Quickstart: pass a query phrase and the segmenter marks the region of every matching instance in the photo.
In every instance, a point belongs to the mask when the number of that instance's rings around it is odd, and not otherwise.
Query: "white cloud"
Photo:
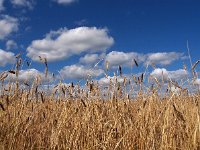
[[[45,74],[35,69],[29,69],[25,70],[20,70],[19,73],[19,80],[22,81],[29,81],[33,80],[39,75],[42,77],[46,76],[44,75]]]
[[[181,58],[183,55],[182,53],[172,52],[163,52],[161,53],[153,53],[147,54],[147,59],[146,64],[153,64],[151,63],[163,65],[168,65],[177,60]]]
[[[29,9],[33,9],[34,4],[34,0],[11,0],[11,2],[14,6],[21,7],[28,7]]]
[[[97,62],[99,58],[98,54],[86,54],[85,56],[80,58],[80,63],[87,64],[92,64],[97,63]]]
[[[104,52],[103,54],[98,55],[100,54],[87,54],[79,59],[80,64],[81,63],[89,66],[97,64],[98,62],[102,60],[105,56]]]
[[[81,27],[69,30],[65,28],[61,29],[57,31],[52,31],[46,35],[45,39],[37,40],[33,41],[31,45],[27,48],[27,52],[28,52],[27,56],[38,62],[38,56],[46,57],[49,61],[55,61],[64,59],[69,57],[73,55],[77,55],[83,52],[98,52],[104,50],[105,50],[109,47],[114,43],[114,41],[112,37],[108,36],[108,32],[107,29],[99,29],[95,27]]]
[[[79,26],[82,26],[88,24],[88,20],[86,19],[81,19],[83,20],[75,21],[74,23]]]
[[[7,64],[11,64],[15,62],[15,54],[11,52],[7,52],[1,49],[0,50],[0,66],[5,66]]]
[[[111,51],[113,52],[108,53],[105,60],[108,61],[110,66],[116,66],[120,65],[131,66],[131,64],[133,60],[134,59],[135,59],[139,62],[140,62],[144,61],[144,57],[145,58],[143,54],[136,53],[134,52],[130,52],[128,53],[116,51]]]
[[[46,81],[47,81],[47,78],[45,77],[45,73],[38,71],[37,69],[31,68],[32,69],[20,70],[19,71],[18,80],[21,82],[30,81],[32,82],[35,78],[36,80],[36,77],[40,76],[41,82]],[[16,79],[16,75],[14,74],[9,74],[8,78],[6,79],[8,80],[15,81]],[[51,78],[50,73],[48,77],[49,81],[50,81],[52,80],[52,76]]]
[[[108,53],[106,57],[106,60],[109,62],[110,66],[116,66],[120,65],[131,66],[132,63],[133,65],[133,60],[134,58],[137,62],[141,63],[141,62],[145,64],[151,64],[153,63],[159,65],[168,65],[175,61],[175,60],[182,59],[180,58],[184,55],[181,53],[171,52],[153,53],[141,54],[143,53],[129,52],[128,53],[117,51],[113,51],[109,53]]]
[[[18,24],[19,26],[18,19],[15,18],[7,15],[2,15],[0,18],[0,38],[1,40],[5,38],[11,34],[13,32],[17,31],[18,29]]]
[[[0,11],[3,11],[5,9],[4,6],[4,0],[0,0]]]
[[[197,78],[194,82],[195,85],[199,85],[200,87],[200,78]]]
[[[83,79],[88,77],[89,76],[95,77],[99,76],[105,72],[101,69],[94,69],[96,68],[92,69],[85,67],[87,66],[79,65],[72,65],[70,66],[66,66],[62,69],[61,69],[60,73],[63,78],[70,79]]]
[[[124,82],[124,78],[119,76],[118,77],[114,76],[110,77],[112,76],[107,76],[109,77],[104,77],[98,80],[98,83],[101,85],[106,86],[110,84],[110,80],[113,84],[114,83],[116,82],[116,78],[118,83],[123,83]]]
[[[79,0],[53,0],[55,1],[59,4],[68,5],[74,2],[77,2]]]
[[[10,50],[17,49],[18,48],[17,43],[13,40],[8,40],[6,43],[6,50]]]
[[[170,88],[170,91],[174,93],[175,94],[179,94],[181,91],[181,89],[177,87],[176,88],[173,84]]]
[[[153,76],[159,79],[161,79],[163,77],[165,79],[178,80],[186,78],[189,74],[186,70],[182,69],[177,70],[173,71],[169,71],[164,68],[158,68],[154,70],[153,71],[151,74]]]

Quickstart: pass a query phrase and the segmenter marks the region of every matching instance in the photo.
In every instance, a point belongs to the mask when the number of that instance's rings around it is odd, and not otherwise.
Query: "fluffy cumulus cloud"
[[[109,77],[104,77],[99,79],[98,82],[101,86],[102,85],[106,86],[110,84],[110,80],[113,84],[114,83],[116,82],[116,78],[118,83],[123,83],[124,82],[124,78],[119,76],[118,77],[114,76],[107,76]]]
[[[92,69],[82,65],[73,65],[69,66],[65,66],[62,70],[61,68],[60,75],[63,77],[61,78],[70,79],[82,79],[90,77],[88,76],[95,77],[102,75],[105,72],[101,69],[92,68],[94,69]]]
[[[31,69],[21,70],[19,72],[18,80],[21,82],[30,82],[28,81],[32,82],[35,78],[36,80],[36,77],[40,77],[41,81],[41,82],[46,81],[47,81],[47,77],[46,79],[45,74],[44,72],[40,72],[39,70],[32,68]],[[8,78],[7,79],[7,80],[14,81],[16,80],[16,75],[14,74],[9,74]],[[49,76],[48,78],[50,82],[52,79],[53,78]]]
[[[131,66],[133,63],[134,58],[137,62],[147,64],[153,64],[164,65],[168,65],[181,58],[184,55],[181,53],[172,52],[154,53],[149,53],[145,54],[133,52],[127,52],[113,51],[109,53],[108,53],[106,57],[106,61],[108,61],[111,66],[116,66],[120,65]]]
[[[13,40],[8,40],[6,43],[6,49],[9,50],[17,49],[18,47],[17,43]]]
[[[179,59],[183,56],[183,53],[171,52],[166,53],[168,52],[166,52],[162,52],[164,53],[155,53],[147,54],[147,58],[146,63],[148,64],[152,64],[153,62],[153,64],[168,65],[175,61]]]
[[[178,80],[186,78],[189,74],[186,70],[182,69],[177,70],[173,71],[169,71],[164,68],[158,68],[154,70],[153,71],[151,74],[153,76],[159,79],[163,78],[165,79]]]
[[[77,2],[79,0],[53,0],[55,1],[59,4],[68,5],[74,2]]]
[[[29,69],[25,70],[20,70],[19,73],[19,80],[22,81],[29,81],[35,79],[39,74],[42,78],[44,75],[44,73],[42,73],[39,71],[35,69]]]
[[[27,8],[32,9],[34,5],[34,0],[11,0],[11,3],[16,7],[29,7]]]
[[[194,82],[195,85],[199,85],[200,87],[200,78],[197,78]]]
[[[88,65],[92,64],[97,63],[99,58],[98,54],[87,54],[83,57],[81,57],[79,61],[80,61],[80,63],[84,64],[88,64]]]
[[[73,55],[77,55],[83,52],[98,52],[104,50],[105,50],[111,46],[114,42],[113,38],[108,35],[108,30],[106,29],[99,29],[95,27],[78,27],[78,28],[67,30],[69,29],[64,28],[57,31],[52,31],[46,35],[44,39],[36,40],[33,41],[31,45],[27,48],[27,56],[31,58],[36,61],[39,61],[38,56],[46,57],[49,61],[55,61],[64,59],[69,57]]]
[[[24,80],[28,80],[28,81],[32,80],[39,75],[40,75],[43,79],[45,75],[43,75],[45,74],[35,69],[28,69],[26,70],[20,70],[19,75],[19,79],[23,81]]]
[[[1,40],[5,38],[13,32],[17,31],[18,29],[18,24],[19,26],[18,19],[15,18],[7,15],[1,15],[0,20],[0,38]]]
[[[1,49],[0,50],[0,66],[5,66],[7,64],[11,64],[15,62],[15,54],[11,52],[7,52]]]
[[[105,59],[107,61],[108,61],[110,66],[116,66],[120,65],[131,66],[132,63],[134,59],[140,62],[143,62],[145,57],[144,56],[143,54],[135,53],[136,52],[131,52],[127,53],[118,51],[113,51],[109,53],[108,53]]]
[[[102,54],[87,54],[84,56],[80,58],[79,62],[82,64],[89,65],[89,66],[94,65],[95,65],[100,62],[100,61],[104,59],[105,55],[104,53]]]
[[[0,11],[3,11],[5,9],[4,6],[4,0],[0,0]]]

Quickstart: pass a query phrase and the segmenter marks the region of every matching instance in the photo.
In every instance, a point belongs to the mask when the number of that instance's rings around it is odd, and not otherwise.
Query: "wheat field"
[[[44,150],[48,149],[57,150],[70,150],[74,149],[83,150],[138,150],[200,150],[200,92],[190,93],[173,82],[169,83],[181,89],[178,94],[169,90],[165,92],[160,91],[162,82],[155,79],[155,87],[148,88],[143,85],[143,74],[137,79],[133,78],[133,82],[137,82],[139,89],[134,96],[129,95],[126,88],[128,83],[125,77],[122,85],[111,82],[106,91],[108,91],[103,93],[99,85],[90,80],[86,81],[86,87],[88,87],[88,92],[79,86],[72,83],[68,86],[61,82],[54,86],[53,90],[48,91],[38,87],[42,85],[39,76],[31,83],[17,81],[18,77],[20,62],[16,62],[16,70],[11,70],[1,73],[1,89],[0,112],[0,150],[31,150],[39,149]],[[5,85],[4,80],[11,74],[17,77],[15,82],[9,82]],[[46,68],[45,70],[46,76],[48,71],[47,61],[44,61]],[[119,70],[121,75],[123,76],[121,71],[120,66]],[[144,86],[148,90],[144,91]]]

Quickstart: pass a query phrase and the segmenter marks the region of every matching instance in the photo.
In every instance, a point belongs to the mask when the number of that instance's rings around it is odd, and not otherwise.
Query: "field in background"
[[[165,81],[154,78],[154,86],[148,88],[144,86],[143,81],[144,75],[142,74],[138,77],[133,77],[133,80],[129,81],[124,77],[123,83],[119,84],[117,75],[115,80],[111,80],[108,86],[103,93],[98,84],[90,80],[86,82],[88,90],[82,89],[80,85],[60,83],[53,88],[50,93],[40,88],[41,84],[41,77],[38,75],[32,83],[18,81],[19,68],[20,64],[20,59],[17,60],[15,70],[11,70],[1,73],[1,89],[0,112],[0,149],[6,150],[13,149],[17,150],[28,149],[89,149],[93,150],[100,149],[111,150],[115,149],[119,150],[124,149],[136,150],[141,149],[165,149],[196,150],[200,149],[200,92],[188,93],[187,89],[181,87],[177,82],[171,81]],[[125,88],[129,85],[134,83],[138,85],[139,89],[133,97],[127,90],[132,90]],[[15,82],[3,82],[11,74],[17,77]],[[164,82],[168,82],[168,90],[164,92],[160,90]],[[45,72],[47,77],[48,71],[47,61],[43,60],[46,67]],[[171,85],[179,90],[175,92],[170,89]],[[121,70],[121,66],[119,66],[120,77],[123,76]]]

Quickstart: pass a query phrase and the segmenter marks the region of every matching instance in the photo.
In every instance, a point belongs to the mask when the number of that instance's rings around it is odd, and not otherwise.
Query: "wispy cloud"
[[[69,5],[69,4],[79,1],[77,0],[53,0],[55,1],[59,4],[65,5]]]
[[[35,0],[11,0],[11,4],[12,2],[13,6],[18,7],[26,7],[30,9],[33,9],[34,8]]]
[[[14,50],[18,48],[18,47],[17,43],[13,40],[8,40],[6,43],[6,50]]]
[[[27,48],[27,52],[28,52],[27,56],[38,62],[38,56],[42,56],[47,58],[49,62],[50,61],[56,61],[61,60],[67,58],[71,56],[80,54],[83,52],[96,52],[103,51],[110,47],[114,42],[113,38],[108,35],[108,30],[106,29],[99,29],[95,27],[78,27],[80,28],[71,29],[69,30],[65,28],[60,29],[57,31],[52,31],[48,34],[47,34],[45,38],[41,40],[34,40],[31,45]]]
[[[77,21],[74,22],[74,23],[79,26],[87,25],[88,24],[88,20],[84,19]]]
[[[4,0],[0,0],[0,11],[3,11],[5,9],[4,6]]]

